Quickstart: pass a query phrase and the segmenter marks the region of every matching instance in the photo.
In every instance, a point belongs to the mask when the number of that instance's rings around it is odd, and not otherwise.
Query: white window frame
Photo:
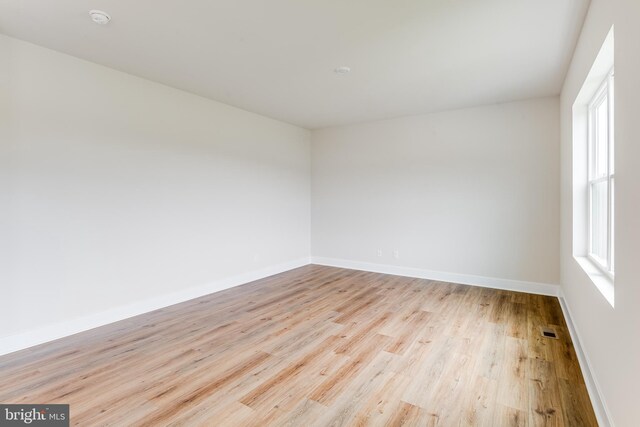
[[[587,256],[600,270],[613,280],[615,265],[614,240],[614,198],[615,185],[614,150],[614,71],[612,68],[588,105],[588,183],[587,187],[588,197],[588,225],[588,247]],[[594,185],[607,181],[607,228],[606,232],[607,248],[607,258],[603,259],[592,252],[593,237],[592,232],[593,214],[592,199]],[[597,160],[596,147],[598,135],[598,120],[596,119],[597,109],[603,102],[607,102],[607,127],[608,131],[607,140],[606,175],[595,176]]]

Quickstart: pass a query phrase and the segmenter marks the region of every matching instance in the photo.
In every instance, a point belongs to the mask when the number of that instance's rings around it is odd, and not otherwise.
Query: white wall
[[[350,126],[318,130],[312,132],[312,256],[408,267],[437,271],[542,283],[558,284],[559,278],[559,111],[557,97],[379,121]],[[376,256],[378,248],[383,249],[383,257]],[[394,249],[399,251],[399,260],[393,256]]]
[[[613,424],[619,427],[638,425],[640,418],[640,283],[638,279],[638,263],[640,259],[640,104],[640,60],[638,45],[640,38],[640,2],[633,0],[593,0],[570,68],[564,86],[561,99],[562,224],[561,247],[561,282],[566,301],[594,375]],[[615,66],[616,222],[616,237],[615,309],[609,304],[572,257],[572,106],[610,28],[615,24]]]
[[[0,307],[0,338],[17,334],[210,283],[223,278],[309,257],[310,171],[310,135],[308,131],[0,35]]]

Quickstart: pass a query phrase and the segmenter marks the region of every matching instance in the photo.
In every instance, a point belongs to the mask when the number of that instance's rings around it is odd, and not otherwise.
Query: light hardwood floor
[[[585,427],[597,425],[573,347],[556,298],[319,266],[307,266],[253,283],[180,304],[0,358],[0,403],[69,403],[72,425],[162,426],[167,425],[262,426],[406,425],[425,426],[566,426]],[[560,339],[543,338],[539,329],[545,325],[556,329]]]

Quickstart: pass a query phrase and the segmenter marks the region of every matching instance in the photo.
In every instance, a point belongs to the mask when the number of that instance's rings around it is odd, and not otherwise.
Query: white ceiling
[[[434,111],[558,94],[590,0],[167,0],[0,0],[0,29],[2,33],[287,122],[309,129]],[[112,15],[112,22],[105,27],[92,23],[88,15],[90,9],[103,9]],[[338,76],[332,70],[342,65],[351,67],[352,73]]]

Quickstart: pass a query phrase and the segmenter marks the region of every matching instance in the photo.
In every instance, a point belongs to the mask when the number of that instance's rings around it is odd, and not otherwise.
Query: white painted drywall
[[[557,97],[408,117],[312,131],[312,256],[319,257],[409,267],[436,271],[532,282],[556,284],[559,279],[559,107]]]
[[[308,131],[8,37],[0,36],[0,311],[0,338],[197,287],[229,277],[309,257],[310,135]]]
[[[590,0],[351,0],[347,1],[307,0],[189,0],[187,8],[177,0],[112,0],[91,2],[75,0],[1,0],[0,5],[0,29],[2,33],[275,118],[309,128],[320,127],[558,94]],[[114,19],[108,26],[93,25],[86,12],[93,6],[106,9]],[[332,70],[347,65],[353,73],[337,76]]]
[[[633,0],[593,0],[561,95],[561,181],[562,185],[561,198],[561,285],[584,350],[613,424],[618,427],[637,426],[640,419],[640,283],[638,279],[638,263],[640,259],[640,113],[640,2]],[[572,106],[612,25],[615,25],[615,88],[616,236],[615,309],[610,305],[579,266],[572,255]]]

